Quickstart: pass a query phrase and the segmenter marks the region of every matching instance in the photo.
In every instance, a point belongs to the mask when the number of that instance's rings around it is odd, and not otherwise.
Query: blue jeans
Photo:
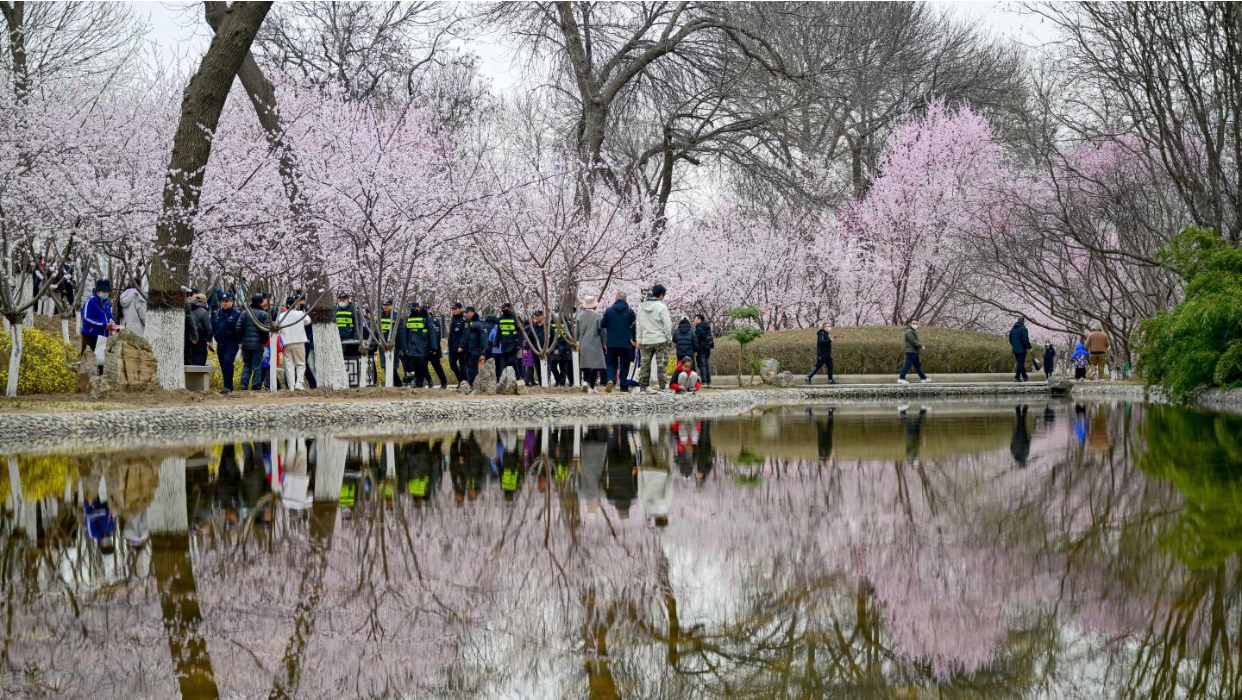
[[[223,388],[227,391],[232,391],[234,387],[235,361],[239,351],[239,346],[235,343],[224,343],[217,341],[217,355],[219,359],[223,380]]]
[[[634,355],[634,349],[630,347],[610,347],[606,347],[606,381],[622,385],[625,378],[629,377],[629,371]]]
[[[262,364],[264,352],[264,347],[260,346],[252,349],[242,348],[243,366],[241,379],[242,389],[247,390],[257,390],[262,387],[264,374]]]
[[[904,379],[911,368],[915,369],[921,379],[927,379],[923,371],[921,365],[920,357],[919,353],[911,353],[907,352],[905,355],[905,361],[899,375],[899,379]]]

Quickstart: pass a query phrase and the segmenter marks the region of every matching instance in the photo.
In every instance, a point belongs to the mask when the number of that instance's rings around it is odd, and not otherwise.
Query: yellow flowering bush
[[[31,327],[25,327],[23,334],[24,349],[21,362],[18,384],[18,393],[23,395],[36,394],[71,393],[76,390],[76,377],[70,365],[73,360],[73,349],[58,335],[47,333]],[[0,387],[6,386],[11,341],[9,334],[0,334]]]

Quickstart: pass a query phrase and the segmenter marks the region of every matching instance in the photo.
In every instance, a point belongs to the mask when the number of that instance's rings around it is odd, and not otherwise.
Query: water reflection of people
[[[697,486],[702,486],[714,467],[715,452],[711,436],[712,420],[704,420],[701,426],[698,445],[695,451],[695,477]]]
[[[829,465],[833,448],[833,438],[835,418],[835,409],[830,407],[826,417],[821,417],[815,421],[817,437],[818,457],[822,465]]]
[[[1085,443],[1087,436],[1087,410],[1085,404],[1077,402],[1074,408],[1075,414],[1073,424],[1074,435],[1080,444]]]
[[[906,461],[911,463],[919,459],[921,444],[921,432],[924,420],[928,410],[928,406],[921,406],[916,417],[909,416],[909,405],[900,405],[899,410],[899,415],[905,427],[906,441]]]
[[[81,481],[83,491],[84,515],[88,534],[97,544],[101,553],[110,555],[114,550],[115,517],[108,505],[106,479],[98,465],[86,465],[83,470]]]
[[[1015,405],[1015,424],[1011,440],[1011,455],[1019,467],[1024,467],[1029,459],[1031,439],[1027,422],[1028,408],[1026,404]]]
[[[588,427],[583,434],[581,444],[582,477],[581,496],[587,505],[588,513],[599,514],[605,495],[604,487],[605,477],[604,473],[608,454],[608,433],[605,427]]]
[[[637,471],[637,481],[638,491],[645,515],[657,527],[662,528],[668,525],[673,492],[672,463],[670,446],[664,435],[664,428],[653,423],[648,428],[639,430],[641,463]]]
[[[636,462],[631,437],[632,429],[628,426],[614,425],[609,432],[607,448],[607,461],[605,471],[604,491],[609,501],[615,508],[620,519],[628,518],[633,501],[637,497]]]
[[[524,474],[521,446],[518,440],[518,433],[513,430],[506,430],[500,435],[502,453],[500,459],[500,481],[503,497],[506,502],[513,502],[522,485]]]
[[[467,500],[476,501],[484,484],[487,458],[472,436],[458,433],[450,450],[450,476],[454,492],[454,501],[461,506]]]

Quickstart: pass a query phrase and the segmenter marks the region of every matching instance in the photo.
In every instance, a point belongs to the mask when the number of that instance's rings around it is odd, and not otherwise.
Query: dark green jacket
[[[917,329],[911,326],[907,326],[904,337],[905,343],[905,353],[920,354],[922,346]]]

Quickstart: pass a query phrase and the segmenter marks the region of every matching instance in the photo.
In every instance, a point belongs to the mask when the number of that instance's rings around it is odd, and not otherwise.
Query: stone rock
[[[1074,384],[1072,381],[1059,377],[1053,377],[1048,379],[1048,386],[1052,394],[1057,395],[1068,395],[1071,391]]]
[[[77,393],[84,394],[91,394],[91,379],[98,376],[97,362],[93,352],[88,349],[79,354],[77,365]]]
[[[89,393],[92,399],[97,400],[107,399],[111,392],[111,385],[107,378],[102,376],[97,375],[90,378],[90,389]]]
[[[149,342],[145,338],[127,330],[122,330],[108,338],[103,369],[103,375],[114,389],[123,391],[146,390],[157,388],[159,384],[156,377],[157,360]]]
[[[470,394],[472,389],[470,382],[462,380],[458,385],[456,391],[459,394]]]
[[[794,386],[795,382],[795,379],[791,372],[787,371],[781,371],[775,376],[774,384],[779,387],[786,388]]]
[[[760,363],[759,373],[763,382],[767,384],[773,384],[777,376],[780,372],[780,363],[773,358],[767,358]]]
[[[518,391],[518,382],[513,367],[506,367],[503,372],[496,386],[496,393],[502,395],[517,395]]]
[[[484,366],[479,369],[473,389],[472,395],[495,395],[497,391],[496,364],[494,359],[489,359]]]

